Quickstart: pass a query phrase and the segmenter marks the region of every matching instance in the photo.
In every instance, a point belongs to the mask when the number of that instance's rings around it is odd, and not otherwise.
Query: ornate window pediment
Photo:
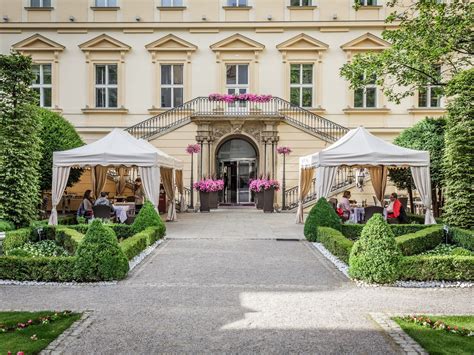
[[[102,34],[86,42],[79,45],[79,48],[83,51],[87,52],[92,51],[119,51],[121,52],[128,51],[132,48],[130,46],[105,34]]]
[[[372,51],[383,50],[390,47],[390,43],[370,33],[366,33],[342,45],[341,48],[345,51]]]
[[[57,52],[58,51],[62,51],[66,48],[64,46],[43,36],[39,34],[36,34],[32,36],[17,43],[12,46],[13,49],[20,52],[45,51]]]
[[[302,33],[285,41],[281,43],[276,46],[278,50],[283,51],[323,51],[328,49],[329,45],[314,38]]]
[[[157,40],[145,46],[146,49],[151,52],[156,51],[170,52],[168,51],[178,52],[182,51],[184,52],[197,51],[197,46],[178,37],[172,34],[170,34]]]
[[[221,51],[262,51],[265,47],[264,45],[258,42],[239,34],[235,34],[218,42],[210,46],[211,49],[216,52]]]

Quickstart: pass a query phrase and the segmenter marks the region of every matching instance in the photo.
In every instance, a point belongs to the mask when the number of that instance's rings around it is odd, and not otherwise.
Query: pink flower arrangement
[[[263,103],[268,102],[272,99],[272,95],[267,95],[249,94],[251,93],[245,94],[235,94],[237,95],[229,94],[223,94],[213,93],[208,96],[209,101],[224,101],[222,102],[232,103],[236,101],[241,101],[258,102]]]
[[[200,148],[199,144],[195,143],[197,144],[189,144],[185,149],[188,154],[192,154],[194,153],[196,154],[200,152]]]
[[[221,179],[217,179],[215,180],[210,178],[206,178],[196,182],[193,184],[193,188],[198,191],[205,192],[216,192],[224,189],[224,181]]]
[[[291,147],[284,146],[280,146],[282,147],[277,147],[277,153],[279,154],[288,155],[293,151],[289,148]]]
[[[255,192],[259,192],[273,188],[277,191],[281,188],[278,181],[271,179],[262,178],[260,179],[255,179],[250,181],[249,187],[251,191]]]

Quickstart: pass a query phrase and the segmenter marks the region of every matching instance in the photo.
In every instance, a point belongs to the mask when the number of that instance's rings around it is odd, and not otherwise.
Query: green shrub
[[[0,220],[0,232],[4,232],[11,231],[15,229],[15,227],[12,223],[8,221]]]
[[[24,281],[60,281],[58,282],[74,281],[74,269],[76,258],[74,257],[41,257],[37,258],[10,256],[0,257],[0,279]]]
[[[77,260],[74,274],[77,280],[82,281],[91,281],[112,280],[121,279],[125,277],[129,269],[128,260],[119,246],[117,239],[112,230],[103,225],[99,220],[94,220],[90,226],[81,244],[80,243],[76,253],[78,259]]]
[[[125,239],[130,237],[134,235],[131,225],[121,224],[111,224],[113,225],[108,225],[114,232],[116,235],[118,239]]]
[[[77,249],[80,242],[82,242],[84,235],[76,230],[68,228],[57,228],[55,238],[56,242],[60,245],[71,255],[75,255]]]
[[[68,229],[74,230],[82,234],[86,234],[89,228],[89,225],[87,224],[78,224],[76,225],[72,225],[68,226]]]
[[[341,231],[343,235],[347,238],[355,241],[355,240],[359,239],[360,236],[362,232],[362,230],[364,226],[363,224],[342,224],[341,227]]]
[[[380,214],[375,214],[367,223],[363,229],[360,239],[356,241],[352,249],[349,260],[349,274],[354,278],[377,283],[390,283],[396,281],[398,277],[400,258],[401,260],[401,252],[396,244],[393,232]]]
[[[421,253],[425,251],[430,250],[434,248],[443,242],[443,230],[441,225],[435,225],[420,231],[413,233],[403,235],[395,238],[398,245],[403,254],[407,256]]]
[[[459,228],[450,228],[449,232],[451,240],[454,244],[458,245],[467,249],[474,251],[474,231],[472,230],[467,230]]]
[[[48,240],[44,240],[34,243],[28,242],[18,248],[9,251],[6,255],[26,255],[34,258],[41,257],[51,257],[68,256],[68,255],[65,249],[58,245],[54,241]],[[25,251],[26,254],[21,252],[20,250]]]
[[[31,252],[27,250],[20,247],[20,248],[11,249],[8,253],[8,256],[27,257],[32,257],[32,256]]]
[[[423,225],[425,222],[425,217],[423,213],[423,215],[419,215],[410,213],[407,213],[408,222],[412,224],[414,223],[417,224]],[[435,220],[437,224],[441,224],[443,223],[443,219],[439,217],[435,217]]]
[[[347,263],[349,262],[349,256],[354,243],[354,242],[346,238],[341,232],[329,227],[318,227],[317,237],[317,241],[323,244],[332,254],[336,256],[341,260]]]
[[[413,233],[430,227],[430,225],[418,224],[389,224],[389,228],[390,227],[395,237],[403,235],[409,233]],[[357,240],[360,236],[364,225],[360,224],[343,224],[341,230],[344,236],[352,240]]]
[[[72,215],[68,216],[62,217],[58,219],[58,225],[75,225],[78,223],[75,215]],[[77,169],[72,169],[75,170]]]
[[[161,227],[159,226],[164,226],[164,223],[159,215],[156,211],[152,203],[148,201],[146,201],[143,206],[140,210],[138,215],[132,225],[132,230],[133,234],[139,233],[149,227],[154,226]]]
[[[317,241],[317,234],[318,232],[317,227],[329,227],[339,231],[341,230],[341,221],[333,208],[327,201],[325,198],[320,198],[310,211],[308,216],[305,222],[304,229],[304,234],[307,240],[312,241]]]
[[[461,247],[457,247],[452,250],[451,255],[458,256],[474,256],[474,253],[468,250]]]
[[[472,281],[474,280],[474,257],[470,256],[411,256],[407,257],[403,257],[400,266],[400,280],[415,280],[419,281],[434,280],[457,281],[457,280]]]
[[[145,230],[130,237],[124,240],[120,243],[120,247],[128,259],[130,260],[141,252],[147,247],[151,245],[164,236],[163,232],[163,228],[161,227],[150,227]]]
[[[16,230],[7,232],[5,238],[3,242],[3,249],[5,253],[13,249],[18,248],[22,246],[29,241],[30,241],[30,238],[31,232],[29,228],[24,228]]]

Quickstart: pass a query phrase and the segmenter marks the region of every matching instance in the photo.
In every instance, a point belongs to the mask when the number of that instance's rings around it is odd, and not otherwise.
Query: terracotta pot
[[[218,192],[216,191],[214,192],[210,192],[209,195],[209,205],[210,209],[217,209],[218,207]]]
[[[210,193],[208,192],[204,192],[200,191],[200,212],[210,212]]]
[[[264,192],[262,191],[256,193],[256,208],[259,209],[263,209],[264,203]]]
[[[272,213],[273,211],[274,192],[274,188],[271,188],[267,190],[264,190],[264,198],[263,211],[267,213]]]

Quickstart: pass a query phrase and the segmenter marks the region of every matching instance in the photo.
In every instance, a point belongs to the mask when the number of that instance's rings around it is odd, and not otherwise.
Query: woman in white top
[[[340,203],[339,204],[338,208],[339,208],[342,210],[343,214],[343,216],[342,216],[344,220],[348,220],[350,216],[351,208],[349,199],[351,196],[351,195],[350,191],[346,191],[348,190],[344,191],[343,196]]]

